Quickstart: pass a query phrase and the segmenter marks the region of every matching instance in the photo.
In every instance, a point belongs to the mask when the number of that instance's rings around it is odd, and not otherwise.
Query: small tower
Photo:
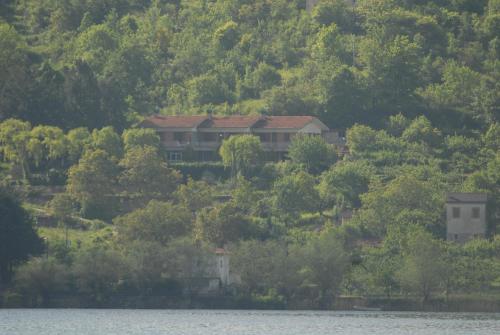
[[[482,238],[486,237],[487,231],[487,217],[486,213],[487,197],[486,193],[449,193],[447,197],[446,206],[447,236],[447,240],[463,243],[475,238]]]

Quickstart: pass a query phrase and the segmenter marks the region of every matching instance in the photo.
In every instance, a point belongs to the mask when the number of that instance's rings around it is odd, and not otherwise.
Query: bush
[[[225,168],[222,162],[179,162],[177,163],[170,163],[169,166],[174,169],[179,170],[184,177],[185,181],[190,177],[195,180],[199,180],[204,178],[207,173],[211,173],[217,179],[228,179],[230,176],[230,170]]]

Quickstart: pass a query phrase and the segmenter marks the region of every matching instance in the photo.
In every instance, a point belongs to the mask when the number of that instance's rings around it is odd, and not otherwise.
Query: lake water
[[[393,312],[327,312],[305,311],[244,311],[222,310],[94,310],[70,309],[64,310],[20,309],[16,310],[0,309],[0,335],[57,335],[61,334],[82,335],[131,335],[156,334],[189,335],[221,335],[229,334],[240,335],[304,335],[343,334],[356,335],[360,334],[379,335],[423,334],[436,335],[500,335],[500,314],[472,314]]]

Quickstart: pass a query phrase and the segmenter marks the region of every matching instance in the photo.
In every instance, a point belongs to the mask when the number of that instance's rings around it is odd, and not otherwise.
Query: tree
[[[367,192],[370,183],[375,177],[375,169],[369,163],[362,161],[343,161],[333,166],[322,174],[318,188],[320,196],[324,205],[331,208],[335,205],[340,208],[358,208],[361,204],[360,195]]]
[[[267,203],[268,198],[265,198],[265,192],[259,191],[256,187],[251,181],[244,179],[244,177],[239,177],[236,182],[236,186],[232,193],[232,202],[245,213],[253,215],[258,215],[259,208],[262,203]]]
[[[439,177],[432,177],[426,176],[420,177],[413,171],[403,173],[385,185],[376,185],[367,193],[361,196],[362,204],[361,210],[358,214],[362,222],[374,232],[377,236],[383,236],[390,225],[417,225],[428,229],[438,234],[444,234],[444,228],[442,217],[442,209],[444,205],[442,186],[439,181]]]
[[[128,195],[132,198],[137,198],[142,203],[146,203],[152,199],[166,199],[171,198],[173,193],[181,178],[180,173],[169,168],[164,160],[159,156],[157,148],[149,146],[141,147],[137,146],[128,150],[119,165],[123,170],[119,178],[120,184]]]
[[[215,104],[232,103],[234,100],[233,83],[234,85],[234,77],[230,76],[232,70],[221,68],[221,72],[215,73],[209,72],[191,79],[187,84],[188,88],[190,102],[194,105],[200,106],[202,105]]]
[[[122,137],[124,145],[124,148],[126,152],[135,147],[145,147],[147,146],[159,149],[160,139],[157,133],[152,129],[147,129],[143,128],[141,129],[128,129],[123,132]]]
[[[319,2],[315,7],[312,14],[314,20],[320,24],[325,25],[330,25],[334,23],[347,30],[353,24],[352,11],[348,7],[347,2],[342,0],[329,0]]]
[[[411,41],[408,36],[397,36],[390,41],[381,42],[384,40],[377,38],[368,38],[364,39],[359,48],[359,53],[358,60],[364,65],[367,72],[367,81],[368,89],[371,95],[371,111],[378,111],[372,115],[378,118],[382,115],[388,115],[400,113],[408,115],[417,106],[415,90],[419,86],[420,78],[418,74],[423,59],[421,45],[417,42]],[[378,122],[372,118],[372,122]]]
[[[363,157],[365,153],[368,153],[379,149],[377,147],[378,141],[378,135],[377,131],[365,125],[356,124],[347,131],[347,144],[349,148],[350,153],[356,158]]]
[[[232,21],[228,21],[222,26],[218,28],[215,32],[214,38],[217,40],[224,49],[230,49],[237,43],[239,38],[237,28],[238,30],[238,24]]]
[[[21,36],[17,33],[13,27],[1,21],[0,26],[0,115],[0,119],[4,119],[10,117],[18,117],[24,114],[26,107],[25,94],[29,87],[30,78],[28,64],[27,46]]]
[[[1,186],[0,191],[0,282],[7,283],[10,281],[14,266],[26,260],[31,256],[37,255],[43,251],[43,243],[33,226],[33,220],[23,208],[17,199],[13,196],[11,192]]]
[[[242,86],[241,98],[252,97],[259,97],[259,93],[271,88],[276,85],[280,84],[281,80],[281,77],[277,70],[272,66],[265,63],[260,63],[254,70],[254,71],[246,74],[245,80]]]
[[[68,270],[64,265],[60,264],[53,258],[48,259],[42,258],[34,258],[21,266],[17,269],[14,282],[16,290],[21,292],[30,296],[33,301],[37,302],[36,306],[46,306],[49,304],[51,296],[65,291],[69,282],[69,277]]]
[[[241,210],[232,203],[228,202],[212,209],[205,208],[199,212],[196,218],[195,229],[194,233],[197,240],[202,240],[207,241],[221,247],[228,243],[246,239],[256,235],[256,230],[249,217],[243,214]]]
[[[83,60],[79,60],[69,67],[64,69],[65,78],[64,87],[64,108],[67,115],[64,122],[70,127],[86,127],[93,129],[97,127],[101,127],[107,122],[108,118],[102,109],[101,102],[103,98],[103,94],[100,87],[95,74],[87,63]]]
[[[336,294],[345,273],[349,267],[350,257],[344,249],[342,240],[332,231],[326,231],[319,236],[311,240],[304,248],[301,255],[302,258],[301,263],[302,267],[300,271],[303,279],[302,286],[311,286],[317,290],[320,306],[324,308],[330,306],[335,294]]]
[[[4,158],[20,166],[22,170],[23,179],[27,179],[29,175],[29,149],[28,145],[31,138],[31,126],[29,122],[13,119],[8,119],[0,124],[0,148]]]
[[[288,155],[292,161],[298,164],[302,164],[309,173],[318,173],[326,169],[336,161],[337,155],[333,146],[328,144],[321,136],[297,135],[293,137],[290,145]]]
[[[68,158],[70,163],[76,163],[81,157],[84,152],[89,146],[91,142],[91,137],[90,133],[87,128],[76,128],[69,131],[66,136],[68,144]]]
[[[448,136],[444,138],[445,149],[444,153],[449,162],[448,165],[448,169],[458,171],[464,173],[470,173],[478,169],[478,168],[481,163],[479,157],[481,144],[478,139],[457,135],[454,136]]]
[[[124,248],[124,257],[130,270],[130,282],[138,289],[141,294],[147,294],[148,290],[152,290],[162,284],[163,277],[170,269],[168,265],[171,261],[168,257],[166,247],[157,242],[147,241],[141,241],[137,240],[127,244],[126,248]]]
[[[435,109],[455,109],[464,115],[461,116],[467,115],[480,121],[484,124],[488,124],[495,121],[495,112],[499,94],[495,93],[496,89],[494,85],[488,83],[488,80],[479,73],[466,66],[460,64],[454,61],[450,61],[444,65],[442,76],[442,83],[430,85],[420,93]]]
[[[208,183],[204,181],[196,181],[191,178],[189,178],[186,184],[181,184],[175,193],[175,197],[180,203],[194,212],[209,206],[213,203],[214,199],[214,191]]]
[[[399,281],[396,274],[400,270],[402,261],[399,248],[395,248],[395,244],[393,240],[386,238],[380,248],[369,248],[363,255],[362,269],[366,272],[366,277],[362,277],[361,280],[363,280],[362,284],[365,288],[367,294],[373,294],[379,291],[384,294],[389,298],[399,289]]]
[[[241,277],[241,286],[249,293],[254,293],[267,294],[270,289],[275,289],[281,294],[290,297],[300,283],[300,278],[296,262],[288,255],[287,246],[283,242],[271,240],[264,241],[252,240],[238,242],[231,250],[231,266]]]
[[[75,43],[76,49],[75,51],[79,58],[85,60],[94,71],[98,72],[102,71],[107,61],[118,46],[117,36],[111,31],[110,27],[104,24],[100,24],[98,25],[93,25],[79,35]]]
[[[79,292],[86,295],[96,302],[104,302],[106,298],[115,293],[120,280],[124,278],[124,274],[127,272],[127,268],[120,254],[113,250],[109,250],[95,247],[90,249],[84,250],[78,253],[72,267],[72,273],[76,279],[76,285]]]
[[[280,213],[287,214],[297,215],[302,212],[309,211],[314,211],[318,209],[319,201],[319,196],[315,188],[315,181],[314,177],[302,171],[294,174],[285,176],[279,179],[274,183],[272,191],[274,196],[274,206]]]
[[[159,243],[165,245],[172,239],[188,234],[192,228],[192,213],[185,207],[181,205],[175,205],[169,202],[162,202],[155,200],[151,200],[143,209],[138,209],[123,216],[119,216],[113,220],[117,228],[118,236],[119,241],[131,242],[129,241],[141,240]]]
[[[398,137],[402,135],[405,130],[410,124],[410,120],[400,113],[400,114],[390,116],[389,119],[388,126],[387,124],[388,132],[393,136],[394,136]]]
[[[409,237],[407,247],[403,251],[403,266],[399,273],[399,277],[402,287],[411,292],[415,292],[422,297],[424,303],[428,301],[433,291],[441,286],[444,275],[447,270],[447,265],[443,259],[443,250],[441,245],[438,240],[434,239],[432,235],[422,229],[413,232]]]
[[[409,142],[417,142],[424,143],[432,147],[435,147],[441,144],[441,132],[437,129],[432,127],[432,125],[428,119],[424,116],[421,116],[414,119],[402,133],[402,138]]]
[[[482,135],[482,141],[484,146],[483,150],[485,155],[492,157],[500,151],[500,123],[492,123],[486,132]]]
[[[68,171],[67,192],[75,199],[79,202],[82,207],[82,213],[86,216],[92,218],[110,219],[116,209],[116,200],[114,192],[116,189],[116,178],[118,174],[118,167],[114,159],[111,158],[109,154],[99,149],[94,151],[90,150],[85,153],[77,165],[72,166]]]
[[[258,163],[262,151],[262,147],[258,137],[251,135],[236,135],[224,140],[220,148],[219,153],[222,159],[224,166],[231,168],[231,175],[234,177],[245,172],[249,167]]]
[[[123,152],[122,144],[120,136],[117,134],[113,128],[108,126],[101,129],[100,130],[94,129],[91,136],[92,140],[91,144],[93,149],[95,150],[99,149],[105,151],[110,157],[119,158],[122,156]]]
[[[28,148],[30,152],[30,156],[34,159],[37,165],[43,160],[52,160],[64,158],[67,154],[68,150],[68,142],[66,137],[60,128],[49,126],[36,126],[31,131],[31,138],[28,144]]]

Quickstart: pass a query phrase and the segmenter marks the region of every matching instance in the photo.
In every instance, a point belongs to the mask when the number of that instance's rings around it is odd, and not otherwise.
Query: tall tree
[[[231,168],[231,173],[233,177],[243,173],[251,166],[259,163],[259,159],[262,151],[262,147],[258,137],[251,135],[236,135],[224,140],[220,148],[219,153],[225,166]]]
[[[7,284],[11,278],[14,266],[26,260],[31,256],[37,255],[43,251],[43,243],[36,231],[33,224],[33,220],[20,204],[19,200],[12,195],[12,190],[8,190],[4,187],[0,187],[0,281]]]
[[[29,143],[31,139],[31,126],[29,122],[25,122],[15,119],[8,119],[0,124],[0,143],[3,156],[7,160],[19,165],[22,171],[23,179],[27,179],[29,175]]]
[[[79,202],[82,207],[82,212],[86,217],[95,218],[108,219],[112,218],[116,207],[116,199],[114,193],[116,189],[118,170],[117,163],[104,151],[99,149],[94,151],[87,151],[80,160],[78,164],[71,167],[68,172],[67,192]]]
[[[121,187],[127,194],[133,198],[138,198],[143,204],[152,199],[161,199],[166,200],[172,197],[175,190],[180,181],[181,177],[179,172],[168,167],[166,163],[158,153],[158,149],[150,146],[143,147],[134,147],[128,150],[119,164],[123,169],[119,179]]]
[[[156,242],[166,246],[170,240],[183,236],[190,232],[192,228],[192,213],[185,207],[181,205],[175,205],[169,202],[162,202],[155,200],[151,200],[144,208],[136,210],[123,216],[118,217],[114,220],[118,233],[118,239],[123,242],[129,242],[137,240]]]
[[[293,162],[303,165],[308,172],[313,173],[319,173],[326,169],[335,162],[337,158],[337,154],[334,147],[326,142],[321,136],[297,135],[293,137],[290,146],[288,155]]]
[[[424,302],[428,301],[432,293],[442,284],[444,276],[447,271],[447,266],[443,259],[444,253],[439,241],[433,238],[431,234],[422,230],[417,230],[409,235],[407,248],[403,250],[403,266],[400,271],[399,276],[403,288],[418,293],[422,298]]]

